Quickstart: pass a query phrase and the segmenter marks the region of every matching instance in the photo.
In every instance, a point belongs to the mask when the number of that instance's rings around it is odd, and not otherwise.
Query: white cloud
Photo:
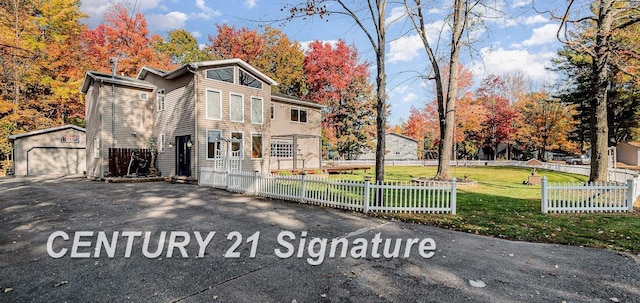
[[[414,93],[409,93],[402,98],[402,102],[405,103],[409,103],[417,100],[418,98],[418,96]]]
[[[315,40],[311,41],[309,41],[299,42],[300,48],[302,52],[305,52],[309,50],[309,44],[312,42],[317,41]],[[322,44],[329,43],[334,46],[340,41],[338,40],[321,40],[320,42],[324,43]]]
[[[163,15],[161,14],[148,14],[146,17],[149,27],[157,31],[170,30],[184,28],[186,22],[188,18],[186,14],[181,12],[174,11]]]
[[[532,0],[516,0],[518,1],[513,1],[510,6],[512,8],[520,8],[525,6],[529,6],[532,2]]]
[[[484,78],[489,75],[502,75],[512,72],[522,72],[532,80],[537,83],[547,83],[552,82],[558,78],[558,75],[546,69],[550,63],[550,60],[556,55],[555,52],[546,52],[532,53],[527,50],[508,50],[501,48],[494,50],[487,48],[482,48],[480,52],[484,61],[473,65],[471,69],[476,76]]]
[[[257,3],[256,4],[257,0],[246,0],[244,4],[245,7],[250,9],[254,7]]]
[[[420,38],[416,33],[416,35],[401,37],[395,40],[390,42],[390,49],[387,58],[389,63],[399,62],[410,61],[416,58],[419,54],[419,50],[424,49]]]
[[[201,33],[198,31],[192,31],[191,34],[194,38],[197,38],[202,37],[202,33]]]
[[[556,42],[557,38],[557,32],[560,25],[553,23],[549,24],[540,27],[533,29],[531,37],[528,39],[521,42],[523,43],[514,45],[515,46],[529,46],[542,45]]]
[[[215,10],[211,8],[206,5],[205,0],[196,0],[195,3],[196,3],[196,7],[198,7],[201,11],[198,13],[191,14],[192,17],[208,20],[216,16],[221,16],[222,14],[219,10]]]
[[[392,93],[397,94],[403,94],[407,92],[410,88],[410,86],[406,85],[402,85],[404,86],[399,86],[395,87],[392,91]]]
[[[397,6],[399,7],[394,7],[391,11],[390,15],[386,18],[385,22],[385,26],[389,26],[391,23],[395,23],[407,17],[406,8],[402,6]]]
[[[539,15],[535,15],[522,18],[521,23],[525,24],[526,25],[531,25],[535,24],[544,23],[548,22],[550,20],[546,17],[538,14]]]

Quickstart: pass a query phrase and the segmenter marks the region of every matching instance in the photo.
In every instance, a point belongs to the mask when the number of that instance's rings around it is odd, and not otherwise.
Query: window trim
[[[223,135],[223,130],[219,129],[206,129],[205,132],[205,159],[207,160],[211,160],[222,159],[220,158],[214,158],[216,157],[210,158],[209,155],[209,143],[208,139],[209,137],[208,135],[210,131],[213,132],[219,132],[219,135],[221,139]]]
[[[205,76],[205,79],[213,81],[230,84],[236,84],[236,68],[235,68],[232,66],[225,66],[221,67],[211,68],[205,70],[204,72]],[[207,72],[210,70],[217,70],[226,69],[229,68],[232,70],[232,81],[230,82],[222,80],[214,79],[210,78],[207,76]]]
[[[95,136],[93,140],[93,147],[94,159],[99,159],[100,157],[100,138],[99,136]]]
[[[271,102],[270,104],[272,105],[270,105],[271,111],[271,120],[275,120],[276,110],[276,108],[275,103]]]
[[[257,77],[251,73],[248,72],[244,69],[239,67],[238,69],[238,73],[237,77],[238,81],[238,85],[240,85],[244,87],[247,87],[251,89],[262,90],[264,89],[265,83]],[[253,78],[260,83],[260,88],[254,87],[247,85],[241,83],[240,78],[240,73],[243,72]]]
[[[147,101],[148,99],[148,93],[146,92],[140,92],[139,95],[139,100],[142,101]]]
[[[252,124],[261,125],[264,123],[264,98],[256,96],[251,96],[250,100],[251,114],[251,122]],[[259,122],[256,122],[254,118],[253,104],[254,100],[259,100],[260,104],[260,111],[261,113]]]
[[[308,123],[309,117],[309,110],[306,108],[294,106],[290,106],[290,110],[289,119],[291,122],[298,123],[304,123],[304,124]],[[295,120],[291,119],[291,111],[293,111],[294,110],[298,110],[298,120]],[[300,120],[300,112],[303,111],[305,112],[306,121],[302,122]]]
[[[160,133],[158,137],[157,148],[158,152],[163,153],[165,152],[165,147],[164,143],[165,139],[165,135],[164,133]]]
[[[166,98],[166,94],[164,89],[159,89],[156,94],[156,108],[158,112],[163,111],[164,111],[165,107]]]
[[[259,132],[252,132],[251,135],[251,159],[254,160],[260,160],[264,159],[264,137],[263,133]],[[254,157],[253,150],[254,152],[253,146],[254,148],[254,135],[259,135],[261,139],[260,140],[261,144],[260,145],[260,153],[261,157]]]
[[[205,88],[205,119],[208,120],[213,120],[218,121],[222,120],[222,115],[223,117],[222,110],[223,112],[222,105],[223,101],[222,100],[222,91],[215,89],[209,88]],[[209,115],[209,110],[208,112],[209,107],[209,103],[208,94],[209,91],[213,92],[217,92],[219,95],[219,105],[218,103],[219,109],[219,118],[211,117]]]
[[[233,139],[233,134],[239,133],[242,137],[240,144],[240,159],[244,159],[244,132],[242,131],[231,131],[230,134],[230,138]],[[233,145],[231,145],[230,152],[233,152]],[[236,142],[231,141],[228,143],[232,144]]]
[[[244,95],[239,93],[230,92],[229,95],[229,121],[231,122],[244,123],[245,114],[244,103]],[[241,97],[241,120],[233,120],[232,113],[232,96],[235,96],[233,95]]]

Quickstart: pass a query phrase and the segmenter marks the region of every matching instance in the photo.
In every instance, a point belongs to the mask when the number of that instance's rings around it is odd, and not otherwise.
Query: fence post
[[[547,185],[547,177],[545,176],[542,177],[541,186],[541,191],[542,201],[541,210],[543,213],[547,213],[548,212],[547,207],[547,202],[548,197],[547,196],[548,192]]]
[[[254,171],[254,196],[257,196],[259,191],[259,186],[260,178],[259,171],[255,170],[257,171]]]
[[[628,210],[629,212],[633,212],[633,207],[635,200],[635,184],[634,179],[628,179],[627,182],[627,196]]]
[[[456,202],[457,191],[456,186],[457,188],[457,181],[455,177],[453,177],[452,182],[451,201],[450,205],[451,209],[451,213],[452,215],[456,215],[457,201]]]
[[[368,213],[369,209],[370,193],[370,183],[371,177],[367,176],[365,176],[364,179],[364,198],[363,209],[363,213]]]
[[[301,179],[300,198],[300,202],[302,203],[306,203],[306,172],[303,171],[301,174]]]

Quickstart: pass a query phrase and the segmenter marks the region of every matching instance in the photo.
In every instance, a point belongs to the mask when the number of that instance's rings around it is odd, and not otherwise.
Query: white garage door
[[[54,174],[61,175],[80,174],[85,171],[86,163],[86,152],[84,148],[79,149],[61,148],[34,148],[28,152],[28,156],[27,165],[28,175],[49,175]]]

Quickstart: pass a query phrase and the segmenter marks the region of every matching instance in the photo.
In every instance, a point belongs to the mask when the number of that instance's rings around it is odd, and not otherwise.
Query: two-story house
[[[322,106],[287,96],[272,93],[271,87],[277,84],[274,80],[240,59],[223,60],[189,63],[170,71],[145,67],[133,78],[87,71],[81,90],[86,94],[87,147],[87,173],[90,178],[101,178],[109,175],[109,148],[146,148],[154,138],[158,152],[156,167],[164,176],[184,176],[196,179],[203,170],[220,168],[235,162],[233,169],[252,171],[319,169],[321,165],[321,116]]]

